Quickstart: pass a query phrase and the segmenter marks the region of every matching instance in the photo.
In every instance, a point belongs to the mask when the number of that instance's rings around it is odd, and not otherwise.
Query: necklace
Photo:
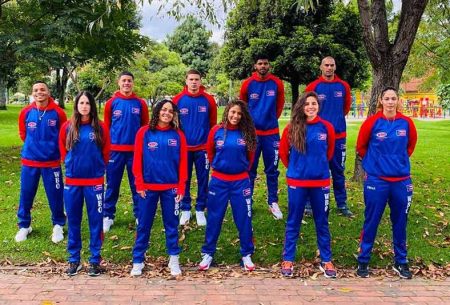
[[[40,111],[38,106],[36,104],[36,108],[38,111],[38,117],[39,121],[41,121],[46,112],[46,111],[48,107],[48,105],[46,106],[42,114],[41,115],[41,111]]]

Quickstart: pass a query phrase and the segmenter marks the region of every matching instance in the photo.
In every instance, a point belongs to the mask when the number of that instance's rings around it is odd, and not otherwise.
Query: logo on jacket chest
[[[241,146],[245,146],[246,145],[246,141],[244,139],[240,138],[237,139],[237,144]]]
[[[156,151],[154,150],[158,149],[158,142],[152,142],[154,141],[150,142],[147,145],[148,149],[151,151]]]
[[[218,149],[222,149],[224,145],[224,141],[222,140],[217,140],[216,143],[216,148]]]
[[[257,93],[252,93],[251,95],[250,93],[249,99],[254,100],[260,99],[259,98],[259,94]]]
[[[53,127],[57,125],[57,120],[51,119],[49,119],[47,123],[48,123],[48,126]]]
[[[33,130],[37,128],[37,123],[35,122],[28,122],[27,126],[29,128],[27,129]]]
[[[387,133],[385,132],[377,132],[375,135],[377,140],[382,141],[386,139],[387,139]]]
[[[318,94],[319,101],[322,101],[326,100],[326,95],[324,94]]]
[[[205,106],[198,106],[198,112],[206,113],[207,111],[207,107]]]
[[[187,115],[189,113],[189,109],[187,108],[180,108],[179,111],[181,115]]]
[[[95,137],[95,133],[94,132],[90,132],[89,135],[89,139],[92,141],[94,141]]]
[[[113,116],[116,117],[116,118],[121,116],[122,115],[122,111],[120,110],[114,110],[113,112]]]
[[[140,114],[140,108],[132,107],[132,114]]]

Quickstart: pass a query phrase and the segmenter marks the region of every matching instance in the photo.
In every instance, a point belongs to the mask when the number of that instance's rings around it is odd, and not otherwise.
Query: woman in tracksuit
[[[205,241],[202,247],[202,260],[199,266],[199,270],[207,270],[212,262],[226,209],[230,200],[234,220],[238,230],[241,248],[243,270],[251,271],[256,268],[251,259],[254,249],[252,230],[252,210],[251,187],[249,177],[249,170],[253,160],[256,147],[256,135],[254,126],[246,104],[239,100],[229,103],[225,109],[221,123],[212,128],[208,136],[207,147],[208,158],[213,170],[208,190],[207,211],[207,223],[205,235]]]
[[[90,267],[87,273],[91,276],[97,276],[101,273],[99,266],[101,259],[100,253],[103,239],[102,224],[103,215],[104,181],[104,176],[109,156],[110,143],[109,132],[105,124],[99,120],[95,101],[93,96],[88,91],[82,91],[75,97],[73,117],[63,125],[60,131],[59,143],[62,160],[65,164],[65,173],[64,200],[68,223],[68,240],[67,249],[69,253],[69,267],[66,272],[70,276],[76,275],[81,268],[80,259],[80,252],[82,247],[81,234],[81,226],[84,200],[86,204],[90,234],[90,249],[91,255],[89,259]]]
[[[394,264],[393,269],[398,273],[400,277],[410,279],[412,275],[408,266],[406,240],[406,234],[407,218],[412,199],[413,188],[410,176],[410,163],[409,158],[413,152],[417,141],[417,133],[413,121],[398,111],[400,104],[397,92],[394,88],[388,87],[382,91],[377,109],[379,110],[376,114],[368,118],[362,125],[359,132],[356,149],[359,156],[362,160],[362,165],[366,173],[364,185],[365,219],[360,238],[360,253],[358,257],[358,265],[357,274],[361,277],[369,277],[368,265],[378,226],[387,203],[390,207],[390,217],[392,224],[394,251]]]
[[[335,138],[334,129],[331,124],[318,116],[319,106],[319,100],[316,92],[306,92],[299,98],[292,111],[290,124],[287,125],[283,132],[280,145],[280,159],[287,168],[286,176],[288,188],[288,215],[283,253],[282,274],[289,277],[293,275],[293,264],[295,260],[296,246],[299,235],[301,223],[307,199],[310,198],[316,230],[318,248],[320,252],[321,262],[319,267],[326,277],[336,278],[336,271],[332,263],[331,240],[328,223],[330,182],[329,161],[333,157]]]
[[[150,233],[156,212],[158,200],[161,202],[162,214],[166,238],[166,246],[169,257],[169,267],[172,275],[176,276],[181,274],[179,263],[179,254],[181,250],[178,244],[178,219],[180,202],[184,195],[187,176],[187,146],[185,137],[180,128],[178,109],[171,100],[163,100],[154,107],[150,124],[139,129],[136,136],[133,165],[133,171],[137,191],[140,196],[138,203],[138,221],[135,244],[133,250],[133,267],[131,271],[132,276],[141,276],[144,265],[145,253],[149,246]]]

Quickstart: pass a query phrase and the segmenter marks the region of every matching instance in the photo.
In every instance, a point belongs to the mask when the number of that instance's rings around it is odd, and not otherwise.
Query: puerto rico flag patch
[[[323,141],[327,140],[327,134],[325,133],[319,133],[318,136],[318,140]]]
[[[396,135],[400,137],[405,137],[406,135],[406,130],[404,129],[399,129],[401,130],[396,130]]]
[[[341,91],[335,91],[334,93],[334,97],[343,97],[343,92]]]
[[[275,96],[276,92],[275,94],[275,90],[267,90],[266,92],[266,96]]]
[[[135,107],[132,107],[132,114],[140,114],[140,109]]]
[[[207,112],[207,107],[205,106],[198,106],[198,112]]]
[[[168,145],[171,146],[177,146],[177,140],[175,139],[168,139]]]
[[[103,185],[97,185],[93,187],[93,190],[96,191],[102,191],[103,189]]]
[[[56,126],[57,122],[57,121],[53,119],[49,119],[48,122],[48,126]]]
[[[407,192],[412,192],[413,190],[413,185],[412,184],[408,184],[407,186],[406,184],[406,188]]]
[[[247,188],[243,190],[243,196],[250,196],[251,194],[251,189],[249,188]]]
[[[238,138],[237,140],[237,144],[243,146],[247,145],[246,144],[245,140],[241,138]]]

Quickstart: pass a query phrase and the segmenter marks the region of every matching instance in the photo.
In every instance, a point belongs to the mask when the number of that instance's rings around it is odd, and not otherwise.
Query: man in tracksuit
[[[103,230],[105,233],[109,231],[114,221],[120,186],[125,166],[127,169],[128,178],[133,200],[133,212],[136,219],[138,218],[137,211],[138,195],[136,191],[132,169],[134,144],[136,134],[140,127],[148,124],[149,120],[148,108],[146,102],[133,93],[134,77],[132,73],[125,71],[120,74],[118,79],[119,91],[115,92],[112,98],[107,101],[104,112],[104,123],[110,131],[111,145],[110,157],[106,172],[107,186],[104,205]]]
[[[347,196],[345,184],[345,175],[344,175],[346,155],[346,124],[345,117],[349,112],[351,104],[351,96],[350,87],[346,81],[340,79],[335,73],[336,67],[334,58],[328,56],[323,59],[320,66],[321,76],[306,87],[305,92],[314,91],[318,94],[321,105],[319,112],[319,116],[332,124],[336,133],[335,148],[333,157],[330,162],[330,169],[332,176],[334,194],[339,214],[348,217],[354,216],[347,206]],[[310,211],[310,206],[305,209]]]
[[[32,232],[31,223],[31,211],[38,186],[41,175],[51,211],[53,227],[52,240],[56,244],[64,239],[63,233],[63,229],[66,219],[64,214],[63,197],[63,183],[60,162],[60,153],[58,145],[59,130],[67,118],[64,112],[54,101],[50,96],[50,92],[46,83],[38,80],[32,87],[32,94],[34,101],[20,112],[19,119],[19,131],[21,139],[24,143],[21,154],[22,159],[20,200],[17,214],[19,230],[15,237],[16,242],[26,241],[28,234]]]
[[[279,174],[278,167],[279,158],[278,154],[280,138],[279,133],[278,119],[282,112],[284,105],[284,86],[281,80],[269,72],[270,66],[268,56],[260,55],[255,58],[254,67],[255,71],[252,76],[245,80],[242,85],[240,91],[240,99],[248,103],[249,109],[255,125],[258,143],[253,164],[250,173],[251,188],[253,195],[254,185],[260,156],[262,152],[264,163],[268,193],[268,202],[269,208],[275,219],[282,219],[283,216],[278,204],[278,178]]]
[[[195,163],[197,179],[196,221],[199,226],[206,226],[206,220],[204,212],[206,207],[209,167],[206,149],[206,143],[210,129],[217,123],[217,107],[214,98],[206,92],[201,83],[201,75],[199,71],[192,69],[186,73],[186,85],[182,92],[181,92],[173,98],[173,102],[179,107],[181,125],[186,137],[188,148],[188,179],[186,183],[186,190],[181,205],[181,210],[180,225],[184,225],[189,222],[191,214],[191,202],[190,187],[192,176],[192,171]]]

